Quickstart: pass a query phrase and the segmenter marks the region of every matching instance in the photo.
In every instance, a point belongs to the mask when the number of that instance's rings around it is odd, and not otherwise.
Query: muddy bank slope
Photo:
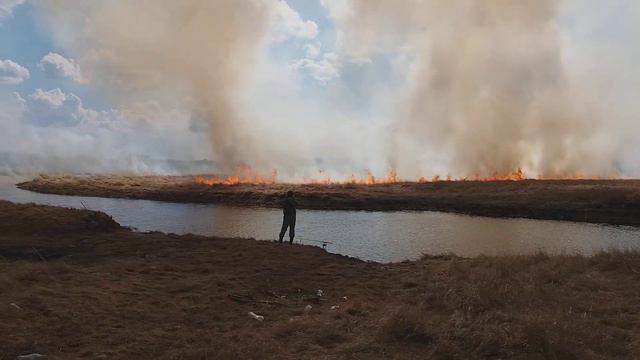
[[[451,212],[494,217],[516,217],[640,226],[640,180],[601,180],[531,181],[463,182],[403,183],[380,185],[261,185],[209,186],[195,183],[190,176],[144,176],[138,177],[108,176],[75,177],[71,176],[40,176],[31,181],[19,184],[20,188],[38,192],[55,194],[127,198],[180,202],[211,203],[239,206],[277,207],[282,193],[288,190],[296,191],[300,208],[308,209],[386,211],[409,210],[423,210]]]
[[[576,256],[550,257],[542,255],[524,257],[478,258],[435,257],[395,264],[368,263],[324,252],[320,248],[238,239],[225,239],[132,232],[118,226],[103,213],[0,202],[0,358],[11,359],[20,354],[39,352],[51,359],[99,358],[128,359],[478,359],[490,358],[529,359],[638,359],[640,355],[640,253],[607,253],[588,258]],[[250,311],[265,317],[262,322],[247,316]]]

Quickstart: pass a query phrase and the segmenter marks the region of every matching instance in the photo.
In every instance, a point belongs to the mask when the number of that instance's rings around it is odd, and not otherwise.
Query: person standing
[[[282,243],[285,234],[288,228],[289,231],[290,244],[293,244],[295,234],[296,212],[296,203],[293,191],[288,191],[284,199],[282,204],[283,210],[283,221],[281,229],[279,236],[279,242]]]

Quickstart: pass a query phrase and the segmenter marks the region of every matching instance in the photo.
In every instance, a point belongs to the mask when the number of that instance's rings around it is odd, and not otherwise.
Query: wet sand
[[[505,181],[485,182],[471,181],[423,183],[404,183],[373,185],[289,185],[285,184],[257,185],[212,186],[197,184],[191,176],[80,176],[42,176],[18,185],[23,189],[52,194],[142,199],[177,202],[212,203],[239,206],[278,207],[284,191],[295,190],[300,208],[330,210],[396,211],[405,210],[440,211],[492,217],[510,217],[640,226],[640,180],[621,180]]]
[[[370,263],[324,252],[321,248],[242,239],[228,239],[132,232],[121,227],[103,213],[32,205],[18,205],[0,200],[0,358],[12,359],[19,354],[38,352],[52,359],[93,358],[140,359],[473,359],[496,358],[525,359],[638,359],[640,355],[640,253],[603,253],[593,257],[561,256],[482,257],[470,259],[447,256],[393,264]],[[262,322],[247,316],[250,311],[265,317]]]

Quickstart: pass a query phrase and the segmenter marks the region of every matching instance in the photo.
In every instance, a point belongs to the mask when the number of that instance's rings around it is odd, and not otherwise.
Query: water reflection
[[[386,262],[417,258],[424,254],[454,253],[463,256],[515,254],[526,254],[542,251],[549,253],[580,253],[589,254],[600,250],[640,248],[640,228],[620,227],[564,222],[517,219],[496,219],[431,212],[367,212],[345,211],[317,211],[299,210],[296,233],[307,244],[317,245],[324,241],[331,242],[328,251],[370,260]],[[109,199],[47,195],[28,192],[15,188],[13,179],[0,177],[0,198],[18,202],[32,202],[52,205],[82,208],[82,202],[88,208],[106,212],[121,224],[143,231],[158,231],[182,234],[189,233],[227,237],[238,237],[274,240],[280,228],[282,213],[279,209],[241,208],[212,205],[167,203],[141,200]]]

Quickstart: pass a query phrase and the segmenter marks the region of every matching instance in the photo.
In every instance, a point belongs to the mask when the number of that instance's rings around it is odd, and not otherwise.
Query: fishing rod
[[[327,241],[322,241],[309,239],[299,238],[298,240],[301,245],[303,241],[317,243],[322,244],[322,248],[325,249],[327,248],[327,244],[334,244],[333,242]]]

